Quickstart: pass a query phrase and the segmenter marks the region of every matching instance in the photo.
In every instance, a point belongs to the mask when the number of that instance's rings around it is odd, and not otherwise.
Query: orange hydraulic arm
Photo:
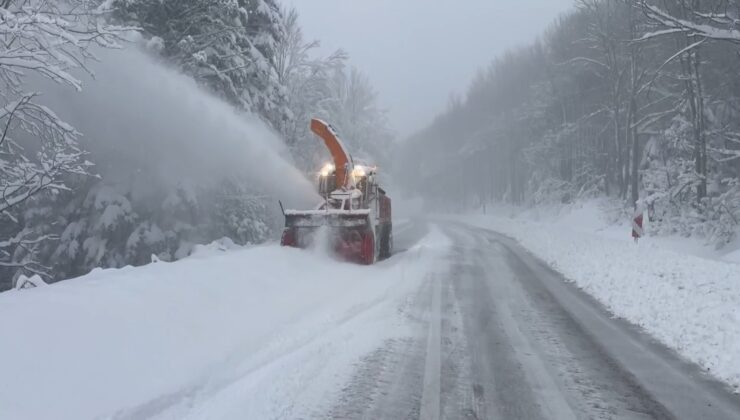
[[[318,119],[312,119],[311,124],[311,130],[323,140],[330,152],[335,165],[336,175],[336,185],[339,187],[349,187],[350,180],[348,175],[352,168],[353,163],[351,157],[336,133],[328,123]]]

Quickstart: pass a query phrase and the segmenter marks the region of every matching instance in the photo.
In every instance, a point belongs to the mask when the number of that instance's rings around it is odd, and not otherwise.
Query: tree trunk
[[[640,55],[637,44],[633,43],[630,46],[630,101],[627,122],[625,129],[629,137],[631,149],[630,153],[631,157],[630,171],[629,173],[631,196],[631,204],[636,207],[639,196],[639,188],[640,184],[639,169],[641,154],[638,127],[636,126],[638,107],[637,97],[640,83],[638,75]],[[629,19],[629,30],[631,39],[637,39],[637,34],[636,21],[633,8],[630,6],[628,15]]]
[[[707,166],[707,149],[705,127],[704,105],[703,92],[700,73],[700,54],[698,49],[694,52],[693,67],[693,75],[692,79],[696,96],[695,142],[698,151],[696,165],[699,182],[697,189],[697,199],[700,201],[707,197],[707,177],[708,173]]]
[[[681,60],[682,66],[687,77],[686,83],[686,89],[691,117],[694,148],[694,166],[698,180],[696,188],[697,201],[701,202],[707,195],[707,172],[704,104],[700,72],[700,60],[699,47],[695,47],[684,55]],[[684,49],[693,43],[693,35],[682,35]],[[681,10],[683,18],[687,18],[688,14],[686,3],[682,2]],[[695,11],[700,11],[700,0],[694,0],[691,7]]]

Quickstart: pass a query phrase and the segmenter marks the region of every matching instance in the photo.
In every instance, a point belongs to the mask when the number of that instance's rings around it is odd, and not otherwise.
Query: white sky
[[[322,51],[332,51],[340,47],[350,54],[352,64],[367,74],[379,93],[381,105],[388,109],[391,122],[401,138],[425,126],[436,115],[444,110],[452,93],[463,94],[475,73],[509,48],[528,44],[536,39],[558,15],[572,7],[573,0],[286,0],[285,4],[295,6],[300,13],[302,26],[308,39],[319,39],[322,43]]]

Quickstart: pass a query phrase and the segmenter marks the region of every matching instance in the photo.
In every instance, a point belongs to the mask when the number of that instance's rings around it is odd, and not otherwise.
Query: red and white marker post
[[[643,217],[644,219],[643,212],[640,205],[638,205],[632,221],[632,236],[636,244],[642,236],[643,237],[644,233],[643,224]]]

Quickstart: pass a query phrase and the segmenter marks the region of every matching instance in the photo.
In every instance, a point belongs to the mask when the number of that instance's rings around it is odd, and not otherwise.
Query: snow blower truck
[[[324,200],[313,210],[283,210],[285,224],[280,245],[301,248],[306,248],[316,241],[321,229],[328,233],[330,248],[343,259],[360,264],[368,265],[391,256],[393,245],[391,207],[391,200],[383,189],[378,185],[377,168],[365,165],[356,164],[336,132],[329,124],[318,119],[312,119],[310,127],[313,133],[322,139],[330,153],[334,162],[322,167],[318,177],[318,191]]]

